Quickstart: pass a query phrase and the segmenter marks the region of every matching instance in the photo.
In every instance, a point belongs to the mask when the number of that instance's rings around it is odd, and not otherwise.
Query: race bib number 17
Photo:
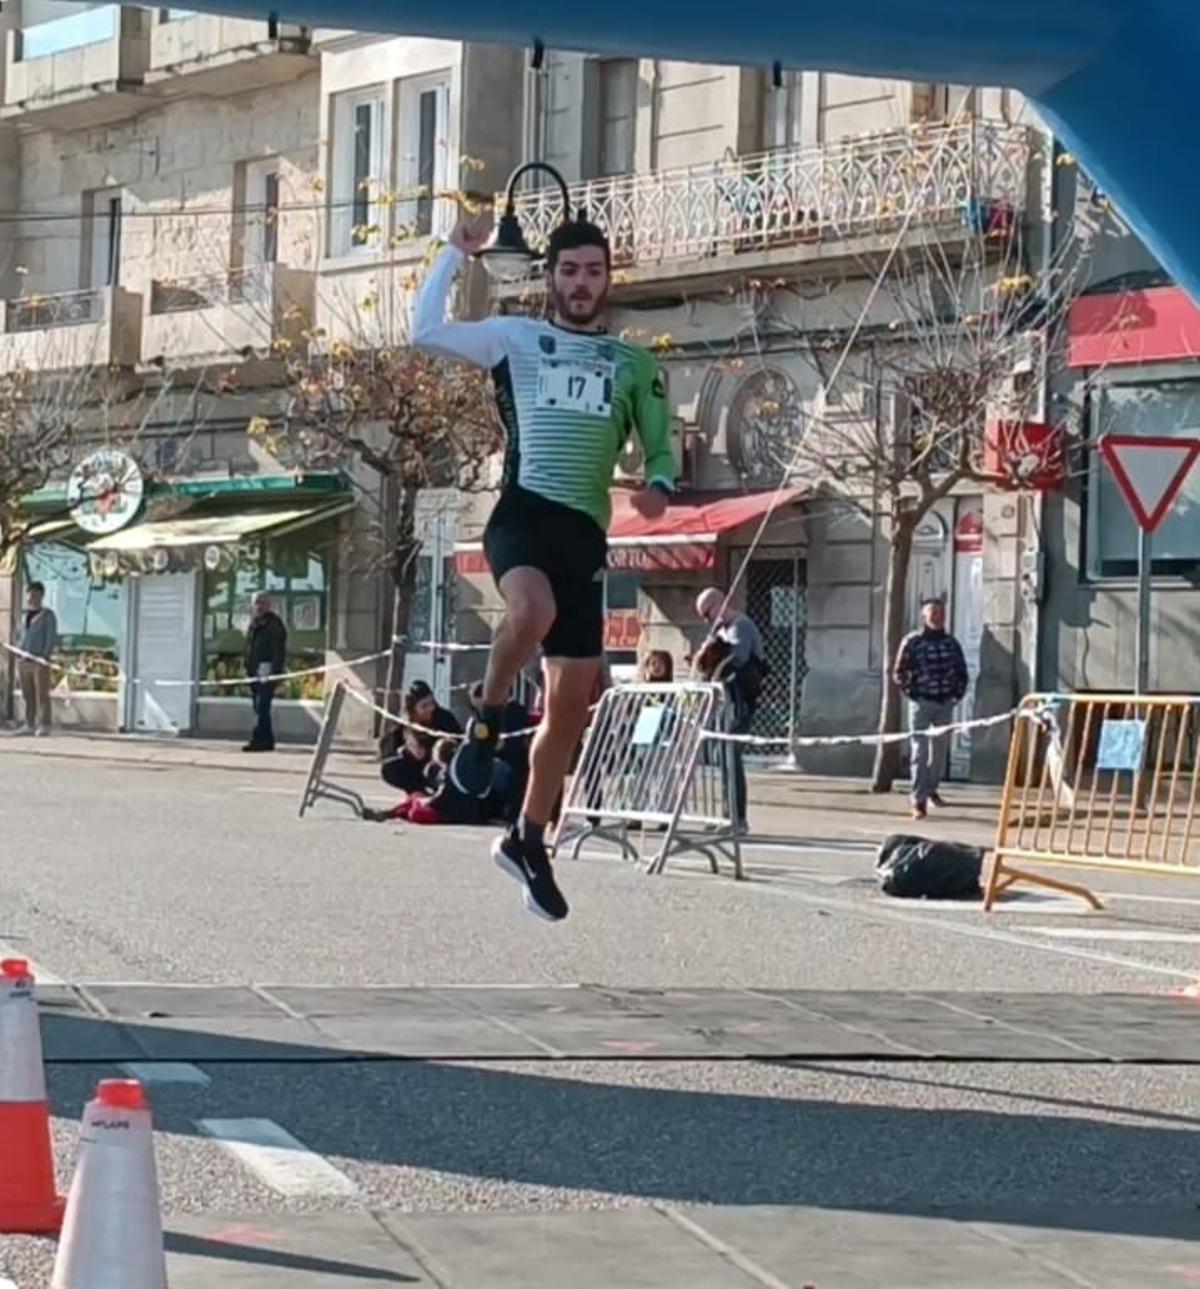
[[[609,416],[612,409],[615,368],[612,362],[543,358],[539,366],[537,392],[537,406],[542,409],[563,410],[591,416]]]

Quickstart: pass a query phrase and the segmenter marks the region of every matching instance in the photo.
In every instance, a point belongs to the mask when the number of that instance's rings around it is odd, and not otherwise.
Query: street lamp
[[[544,161],[531,161],[520,166],[512,173],[507,186],[505,208],[490,239],[479,253],[479,257],[491,277],[498,282],[515,282],[527,276],[531,266],[542,256],[530,248],[516,214],[516,186],[525,175],[534,171],[545,171],[557,182],[562,198],[562,222],[567,224],[571,220],[569,191],[565,180],[556,168]]]

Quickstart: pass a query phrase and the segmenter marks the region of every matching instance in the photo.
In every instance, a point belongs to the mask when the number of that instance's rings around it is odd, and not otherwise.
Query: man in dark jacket
[[[939,598],[930,596],[922,604],[923,628],[904,637],[893,666],[895,683],[909,701],[909,727],[912,734],[910,759],[913,819],[924,819],[929,804],[939,807],[944,804],[938,792],[946,755],[944,736],[928,736],[925,731],[946,726],[952,721],[955,708],[966,694],[969,678],[963,651],[957,640],[947,632],[945,603]]]
[[[248,752],[271,751],[275,745],[271,714],[271,703],[277,682],[266,678],[281,675],[286,669],[287,631],[284,622],[274,611],[269,596],[260,591],[253,598],[253,616],[247,632],[246,669],[249,679],[256,722],[250,740],[242,749]]]

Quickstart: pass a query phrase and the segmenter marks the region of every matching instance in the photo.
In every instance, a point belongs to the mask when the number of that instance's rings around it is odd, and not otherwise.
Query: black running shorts
[[[505,488],[490,517],[483,536],[484,552],[497,585],[505,574],[516,567],[532,567],[544,573],[550,583],[556,606],[556,617],[542,644],[546,658],[597,658],[603,655],[603,593],[602,576],[607,560],[607,536],[589,515],[517,486]]]

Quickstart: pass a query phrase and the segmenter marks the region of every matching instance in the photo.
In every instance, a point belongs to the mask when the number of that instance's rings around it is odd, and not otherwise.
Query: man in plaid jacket
[[[940,807],[943,803],[938,790],[945,763],[945,736],[928,737],[924,731],[950,724],[955,708],[965,695],[968,687],[968,673],[961,645],[945,628],[946,604],[939,598],[928,598],[922,604],[923,628],[905,637],[898,651],[893,671],[896,683],[909,702],[909,727],[912,732],[910,764],[911,774],[913,819],[924,819],[929,804]]]

